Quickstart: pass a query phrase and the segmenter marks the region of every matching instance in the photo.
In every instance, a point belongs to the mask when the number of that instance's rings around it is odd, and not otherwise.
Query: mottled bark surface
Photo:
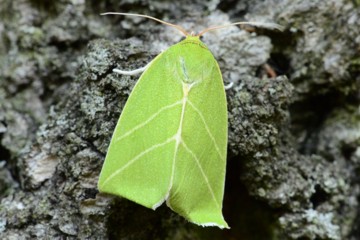
[[[73,0],[52,2],[29,0],[12,1],[0,0],[0,239],[250,239],[360,239],[359,185],[360,153],[360,2],[340,0],[322,1],[277,1],[157,1],[93,1]],[[168,20],[191,30],[198,31],[208,26],[243,20],[275,22],[287,27],[284,32],[266,30],[246,31],[236,27],[206,34],[203,40],[212,51],[219,63],[225,83],[234,82],[234,86],[227,92],[229,116],[229,149],[224,211],[231,230],[198,227],[187,222],[164,206],[154,212],[124,199],[99,194],[96,187],[97,180],[115,124],[137,78],[112,74],[112,68],[133,69],[143,66],[160,52],[178,41],[181,37],[176,31],[148,20],[98,15],[107,11],[137,12]],[[276,78],[269,73],[276,71]]]

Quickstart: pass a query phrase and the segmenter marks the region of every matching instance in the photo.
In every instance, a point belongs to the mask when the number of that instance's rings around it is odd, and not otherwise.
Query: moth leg
[[[147,69],[151,62],[149,63],[145,66],[137,69],[128,71],[122,70],[115,68],[114,67],[113,72],[118,73],[124,75],[128,75],[132,76],[133,75],[137,75],[143,72]]]
[[[231,89],[234,83],[232,82],[228,83],[230,84],[224,86],[224,89],[227,90]]]

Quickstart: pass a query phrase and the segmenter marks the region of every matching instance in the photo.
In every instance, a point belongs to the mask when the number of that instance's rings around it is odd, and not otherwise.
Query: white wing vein
[[[186,142],[182,141],[181,142],[184,147],[186,151],[190,153],[194,159],[205,181],[210,193],[211,193],[212,197],[215,202],[217,206],[217,207],[221,207],[220,206],[216,198],[213,190],[205,173],[202,167],[198,158],[188,147],[185,143]]]
[[[143,156],[148,153],[173,141],[175,140],[175,136],[172,136],[164,141],[164,142],[156,144],[148,148],[137,155],[127,162],[125,165],[118,169],[114,172],[104,181],[102,185],[106,185],[109,181],[115,177],[127,168],[138,160]]]
[[[221,159],[221,160],[225,161],[225,159],[222,153],[221,153],[219,148],[206,122],[204,117],[199,109],[189,100],[187,101],[189,104],[195,111],[196,111],[203,123],[207,132],[213,143],[217,152],[219,155]]]
[[[172,104],[165,106],[161,108],[155,113],[152,115],[145,121],[140,124],[139,124],[119,137],[115,140],[117,142],[130,135],[134,132],[143,127],[149,123],[154,119],[160,114],[164,111],[178,105],[182,103],[182,100],[180,100]]]
[[[182,127],[184,118],[186,102],[187,102],[187,98],[185,95],[182,100],[182,108],[180,120],[178,129],[176,134],[174,135],[175,145],[174,153],[172,161],[172,167],[169,185],[167,192],[164,197],[163,199],[162,199],[151,208],[155,209],[159,206],[166,200],[167,200],[170,194],[171,189],[173,185],[175,169],[176,159],[179,147],[181,140]]]

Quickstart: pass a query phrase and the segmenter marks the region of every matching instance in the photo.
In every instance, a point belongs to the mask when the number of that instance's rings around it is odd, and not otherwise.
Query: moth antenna
[[[270,23],[252,22],[234,22],[236,23],[225,24],[227,25],[216,26],[210,27],[203,30],[198,34],[196,35],[199,36],[199,37],[203,35],[204,33],[215,30],[225,28],[236,25],[251,25],[257,27],[261,27],[271,29],[276,29],[280,31],[284,31],[284,27],[280,25],[274,23]]]
[[[110,12],[106,12],[99,15],[115,15],[132,16],[141,17],[150,19],[161,23],[175,28],[179,31],[185,36],[187,36],[189,35],[187,31],[182,27],[178,25],[173,24],[147,15],[138,14],[128,13]]]

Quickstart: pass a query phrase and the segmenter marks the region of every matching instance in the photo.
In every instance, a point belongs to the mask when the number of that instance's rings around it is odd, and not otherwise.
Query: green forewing
[[[221,74],[216,61],[211,53],[198,37],[187,37],[185,40],[171,47],[153,60],[150,65],[142,75],[133,90],[123,110],[114,132],[100,177],[98,185],[100,191],[127,198],[144,206],[155,209],[165,201],[170,208],[192,222],[204,226],[228,227],[222,216],[222,204],[224,188],[227,142],[227,114],[226,99]]]

